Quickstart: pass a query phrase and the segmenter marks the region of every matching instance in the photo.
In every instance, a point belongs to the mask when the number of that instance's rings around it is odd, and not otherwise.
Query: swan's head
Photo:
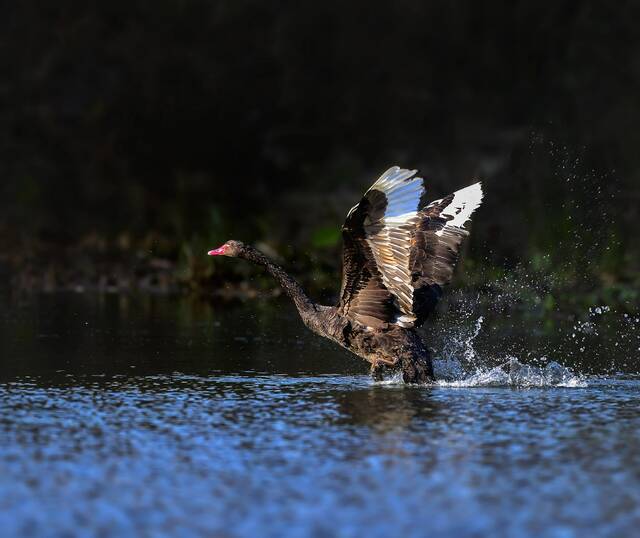
[[[229,240],[221,246],[208,252],[208,256],[217,256],[238,257],[244,250],[245,246],[242,242],[234,240]]]

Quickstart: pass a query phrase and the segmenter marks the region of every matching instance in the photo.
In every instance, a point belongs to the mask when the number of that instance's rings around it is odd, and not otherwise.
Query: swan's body
[[[481,185],[477,183],[433,202],[427,204],[423,179],[415,176],[416,172],[393,167],[385,172],[365,194],[361,201],[349,211],[343,229],[343,278],[339,304],[335,306],[321,306],[312,302],[296,281],[259,251],[236,241],[229,241],[208,254],[243,258],[266,267],[293,300],[303,321],[312,331],[333,341],[371,363],[373,377],[380,378],[385,369],[401,369],[404,381],[410,383],[423,383],[433,380],[433,370],[429,351],[416,331],[433,309],[445,285],[450,282],[461,242],[469,234],[463,227],[482,200]]]

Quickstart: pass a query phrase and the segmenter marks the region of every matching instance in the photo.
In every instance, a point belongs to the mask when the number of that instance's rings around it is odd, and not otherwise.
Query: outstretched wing
[[[423,179],[415,175],[416,171],[393,167],[386,171],[365,194],[361,201],[350,211],[343,227],[343,280],[339,308],[344,315],[367,326],[378,328],[394,324],[406,327],[414,327],[422,324],[440,296],[442,286],[450,282],[461,242],[469,233],[463,228],[473,212],[481,203],[482,193],[480,182],[427,205]]]

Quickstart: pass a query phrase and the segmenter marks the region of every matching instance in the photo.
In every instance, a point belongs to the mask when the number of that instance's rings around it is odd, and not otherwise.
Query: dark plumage
[[[404,381],[408,383],[423,383],[434,379],[430,353],[415,329],[423,323],[441,296],[443,287],[450,282],[462,240],[469,234],[463,227],[482,200],[481,185],[477,183],[428,204],[423,179],[416,176],[416,172],[393,167],[386,171],[365,194],[361,200],[348,214],[343,227],[343,277],[338,306],[321,306],[311,302],[298,283],[259,251],[238,241],[230,241],[208,254],[238,257],[263,266],[272,274],[295,303],[303,321],[312,331],[333,341],[371,363],[371,372],[375,378],[381,378],[385,369],[401,369]]]

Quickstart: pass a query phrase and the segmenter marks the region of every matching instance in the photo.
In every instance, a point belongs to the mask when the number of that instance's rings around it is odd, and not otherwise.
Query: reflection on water
[[[35,304],[6,307],[0,322],[2,362],[0,393],[0,526],[5,534],[25,536],[88,533],[99,535],[165,534],[231,536],[492,535],[631,535],[640,523],[640,379],[630,374],[602,377],[586,376],[582,387],[558,387],[555,383],[514,389],[503,385],[417,387],[371,383],[364,364],[306,332],[287,306],[256,303],[246,307],[210,307],[173,299],[100,297],[48,297]],[[523,375],[524,359],[504,375]]]

